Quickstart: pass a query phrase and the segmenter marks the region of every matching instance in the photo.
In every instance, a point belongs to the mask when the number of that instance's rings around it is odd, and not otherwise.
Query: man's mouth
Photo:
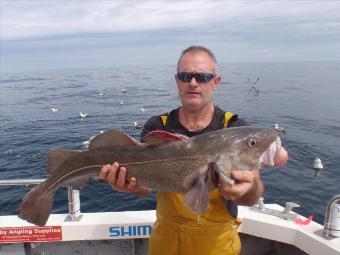
[[[193,91],[189,91],[185,93],[188,94],[195,94],[200,95],[201,93]]]

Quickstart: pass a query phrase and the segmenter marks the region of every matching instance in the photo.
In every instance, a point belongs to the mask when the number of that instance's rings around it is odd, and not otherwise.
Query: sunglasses
[[[189,82],[192,80],[193,76],[197,82],[200,83],[206,83],[213,79],[215,76],[216,78],[216,74],[208,73],[198,73],[182,72],[178,72],[176,75],[176,76],[180,81],[185,82]]]

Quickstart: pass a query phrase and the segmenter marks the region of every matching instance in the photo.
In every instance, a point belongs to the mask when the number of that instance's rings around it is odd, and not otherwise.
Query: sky
[[[93,68],[144,65],[175,65],[182,50],[191,45],[202,45],[212,49],[219,63],[251,62],[314,61],[340,61],[340,1],[311,0],[307,1],[261,1],[257,0],[247,1],[201,1],[197,0],[189,1],[134,0],[116,1],[98,0],[94,1],[80,0],[32,0],[28,1],[12,0],[0,0],[0,64],[1,72],[13,71],[73,68]]]

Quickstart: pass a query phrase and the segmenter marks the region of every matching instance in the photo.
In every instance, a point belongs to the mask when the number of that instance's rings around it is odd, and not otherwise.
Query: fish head
[[[232,169],[237,170],[250,170],[257,169],[261,166],[269,166],[274,165],[275,159],[278,155],[281,147],[281,142],[277,132],[273,129],[263,128],[245,127],[240,128],[235,128],[235,132],[231,137],[231,146],[232,150],[230,154],[231,164]]]

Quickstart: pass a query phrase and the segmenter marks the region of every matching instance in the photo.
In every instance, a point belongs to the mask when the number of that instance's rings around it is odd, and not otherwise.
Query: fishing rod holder
[[[70,186],[64,186],[67,187],[69,213],[65,219],[65,221],[80,221],[82,217],[80,210],[80,191]],[[12,179],[10,180],[0,180],[0,186],[32,186],[37,185],[46,180],[47,179]]]
[[[69,214],[66,218],[65,221],[80,221],[82,217],[80,210],[80,191],[76,189],[72,189],[74,188],[69,186],[67,187],[68,197]]]
[[[286,202],[285,208],[282,211],[274,209],[268,208],[266,208],[266,207],[263,201],[264,201],[264,198],[262,197],[261,196],[257,203],[253,207],[252,205],[249,209],[256,212],[274,216],[287,220],[292,220],[294,221],[299,216],[291,211],[293,210],[291,209],[300,207],[300,205],[296,203],[292,202]]]
[[[340,204],[336,203],[340,201],[340,194],[333,196],[328,203],[326,208],[325,215],[324,228],[323,235],[325,238],[329,238],[331,236],[336,237],[340,237]]]

